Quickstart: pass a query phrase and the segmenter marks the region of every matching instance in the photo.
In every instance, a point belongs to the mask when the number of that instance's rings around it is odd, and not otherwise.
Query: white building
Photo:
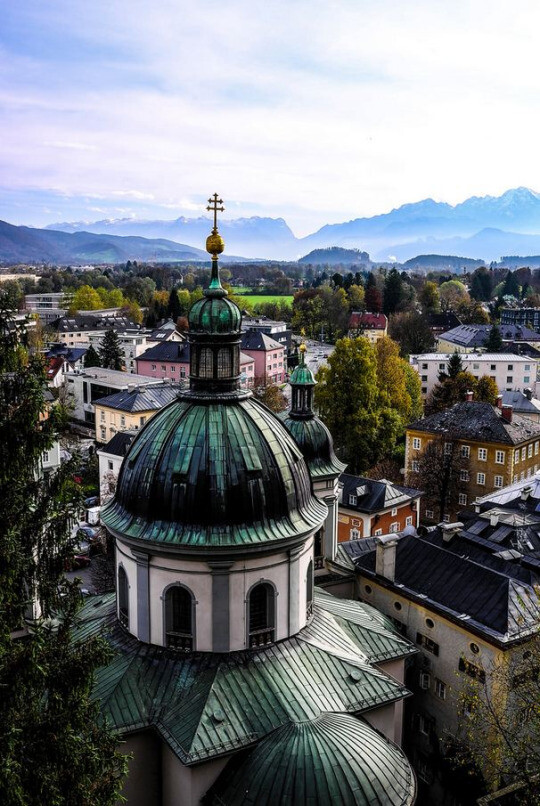
[[[536,389],[538,362],[530,357],[507,353],[460,353],[463,369],[477,378],[487,375],[495,381],[500,392],[507,390],[518,390],[523,391],[528,388]],[[427,397],[437,382],[439,374],[448,370],[448,364],[451,357],[451,353],[424,353],[410,356],[410,363],[420,376],[422,396]]]

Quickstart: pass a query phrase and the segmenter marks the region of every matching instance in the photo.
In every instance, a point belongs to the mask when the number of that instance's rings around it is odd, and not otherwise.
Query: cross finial
[[[217,193],[214,193],[212,198],[208,199],[207,211],[213,211],[214,215],[214,221],[213,232],[217,234],[217,212],[219,211],[223,212],[225,209],[223,205],[223,200],[219,197]]]

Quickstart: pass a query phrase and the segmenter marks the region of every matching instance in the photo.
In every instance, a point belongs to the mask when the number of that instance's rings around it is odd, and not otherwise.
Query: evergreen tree
[[[367,311],[373,313],[377,313],[381,312],[382,308],[382,296],[378,288],[375,285],[366,287],[365,296],[365,306]]]
[[[456,378],[457,375],[463,371],[463,366],[461,356],[457,351],[454,351],[448,362],[448,370],[447,374],[449,378]]]
[[[55,440],[56,418],[54,409],[46,416],[43,367],[38,358],[29,356],[5,310],[0,312],[0,692],[0,802],[5,806],[33,806],[83,803],[89,806],[112,806],[117,802],[125,761],[117,751],[115,734],[99,720],[98,706],[90,701],[94,670],[109,660],[110,652],[102,637],[73,637],[81,600],[77,586],[62,581],[63,565],[71,550],[69,536],[71,523],[80,505],[80,495],[73,480],[73,466],[68,462],[49,478],[40,473],[41,456]]]
[[[472,277],[470,287],[470,294],[473,299],[480,301],[490,301],[492,290],[492,273],[484,267],[480,267],[474,271]]]
[[[497,325],[493,325],[490,330],[488,336],[484,342],[485,347],[487,352],[495,353],[500,351],[503,346],[503,341],[500,329]]]
[[[84,364],[85,368],[96,367],[101,367],[101,362],[100,357],[93,345],[90,345],[84,357]]]
[[[109,328],[106,332],[99,351],[99,355],[102,367],[115,370],[123,370],[123,354],[118,335],[113,328]]]
[[[167,314],[172,321],[176,321],[184,312],[179,300],[177,290],[174,288],[170,291],[167,309]]]
[[[385,280],[383,294],[383,310],[386,315],[396,312],[404,296],[403,281],[401,276],[397,269],[393,268],[388,273]]]
[[[517,272],[508,271],[505,279],[503,288],[502,292],[502,296],[513,296],[519,299],[520,295],[520,286],[518,278]]]

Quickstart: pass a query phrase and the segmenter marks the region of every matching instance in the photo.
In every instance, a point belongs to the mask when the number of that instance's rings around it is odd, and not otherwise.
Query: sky
[[[497,194],[521,185],[540,191],[538,132],[540,128],[540,75],[537,52],[540,6],[537,0],[345,0],[91,0],[0,0],[0,220],[36,226],[57,222],[129,217],[169,219],[202,215],[207,197],[216,191],[224,198],[227,218],[256,215],[284,218],[298,237],[324,225],[385,212],[401,204],[429,197],[454,204],[472,195]]]

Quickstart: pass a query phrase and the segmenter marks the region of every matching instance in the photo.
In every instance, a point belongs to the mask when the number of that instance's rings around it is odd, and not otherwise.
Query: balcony
[[[266,628],[250,632],[249,643],[250,648],[258,648],[272,644],[274,641],[274,628]]]
[[[175,632],[168,632],[166,635],[166,646],[171,649],[181,652],[191,652],[193,648],[193,636],[190,634]]]

